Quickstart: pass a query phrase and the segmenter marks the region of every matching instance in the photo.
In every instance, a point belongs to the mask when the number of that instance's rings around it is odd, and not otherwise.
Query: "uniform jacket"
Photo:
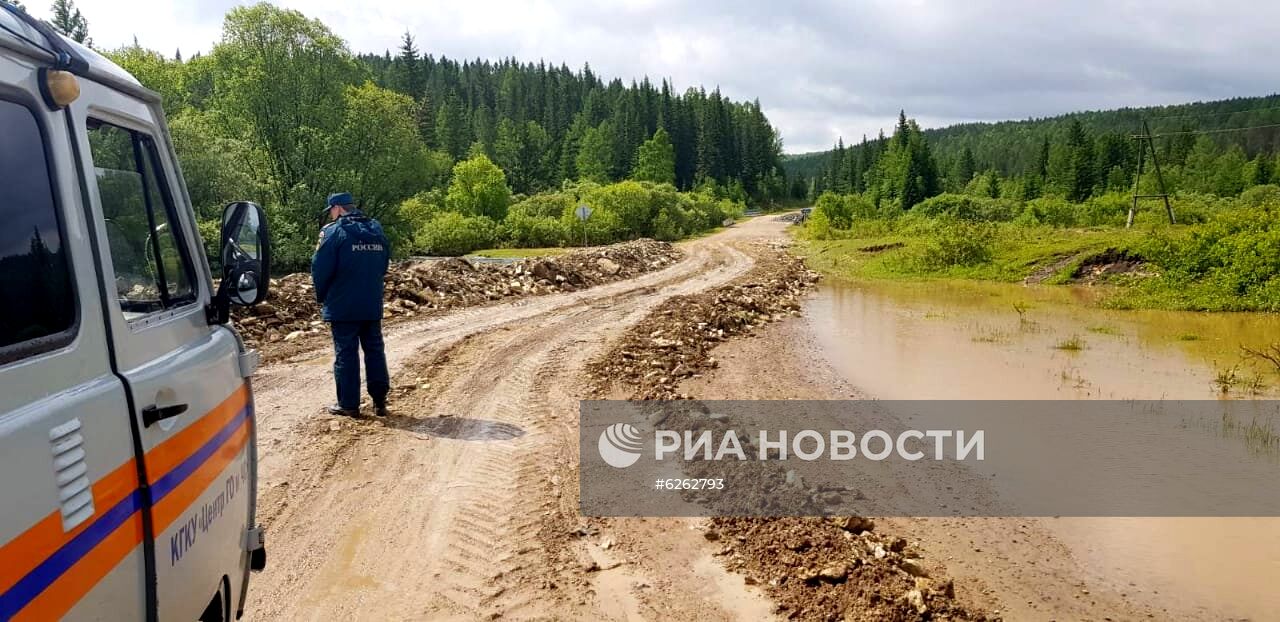
[[[323,319],[327,321],[365,321],[382,319],[384,279],[389,264],[390,246],[379,222],[354,210],[324,227],[312,263],[312,276],[317,300],[323,305]]]

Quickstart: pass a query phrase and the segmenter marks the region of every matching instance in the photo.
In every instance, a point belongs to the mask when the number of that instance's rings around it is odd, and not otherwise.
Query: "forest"
[[[1144,134],[1143,121],[1147,123],[1168,194],[1187,192],[1229,197],[1253,186],[1277,182],[1280,174],[1280,94],[1177,105],[1075,113],[1050,118],[994,123],[969,123],[921,132],[935,160],[936,191],[1028,200],[1043,196],[1061,196],[1075,202],[1112,192],[1132,191],[1138,163],[1138,142],[1131,137]],[[848,146],[840,139],[831,151],[789,156],[784,160],[791,196],[815,199],[825,191],[877,194],[874,166],[889,144],[883,134]],[[1156,193],[1157,185],[1149,151],[1144,157],[1143,193]]]
[[[737,102],[701,87],[679,91],[669,82],[606,80],[586,66],[577,71],[543,62],[456,60],[420,52],[411,33],[405,33],[396,52],[356,55],[330,27],[299,12],[263,3],[233,8],[225,16],[222,37],[207,54],[166,54],[134,45],[103,52],[163,98],[163,106],[205,238],[210,239],[223,204],[252,198],[266,207],[276,240],[277,266],[299,270],[308,264],[319,226],[318,212],[330,191],[351,191],[366,212],[382,221],[397,254],[460,254],[486,247],[520,245],[557,246],[607,242],[644,236],[674,239],[714,228],[752,203],[767,203],[785,195],[780,138],[756,102]],[[90,44],[90,27],[70,0],[54,0],[53,23],[69,36]],[[595,209],[585,228],[572,215],[579,202]]]

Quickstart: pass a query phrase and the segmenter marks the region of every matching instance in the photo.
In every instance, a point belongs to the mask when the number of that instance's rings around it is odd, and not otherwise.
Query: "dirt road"
[[[321,411],[333,399],[329,349],[319,348],[262,369],[255,382],[259,422],[261,518],[269,533],[269,569],[254,578],[248,610],[253,619],[416,619],[431,618],[726,619],[767,617],[771,604],[722,569],[694,521],[634,521],[614,534],[609,527],[579,523],[576,505],[577,400],[585,396],[584,366],[614,338],[664,300],[722,284],[748,271],[754,262],[741,248],[752,239],[780,237],[785,224],[763,217],[682,246],[686,258],[671,267],[633,279],[578,292],[534,298],[397,325],[386,336],[393,379],[393,416],[388,421],[332,419]]]

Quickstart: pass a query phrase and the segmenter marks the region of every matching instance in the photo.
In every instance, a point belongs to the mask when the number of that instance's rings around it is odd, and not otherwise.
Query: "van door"
[[[98,274],[81,209],[81,193],[64,114],[52,112],[39,100],[35,66],[11,54],[0,54],[0,221],[0,501],[0,620],[34,620],[103,618],[142,619],[146,613],[145,562],[139,476],[124,385],[112,372],[100,300]]]
[[[227,327],[209,325],[206,309],[212,297],[210,272],[199,245],[193,213],[177,177],[177,167],[167,146],[158,105],[149,105],[88,80],[81,80],[81,97],[71,107],[88,181],[90,203],[110,299],[105,302],[118,368],[133,399],[133,416],[140,430],[142,458],[152,505],[149,510],[155,536],[157,611],[160,619],[194,620],[221,589],[226,603],[242,594],[248,562],[245,540],[252,518],[252,476],[248,450],[252,435],[252,400],[241,370],[238,339]]]

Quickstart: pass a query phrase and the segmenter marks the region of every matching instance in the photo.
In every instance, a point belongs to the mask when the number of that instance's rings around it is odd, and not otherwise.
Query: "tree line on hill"
[[[135,44],[104,53],[163,97],[163,106],[204,237],[212,240],[222,205],[232,200],[255,199],[266,207],[275,234],[278,266],[299,270],[310,260],[325,196],[336,189],[353,192],[367,212],[382,220],[398,253],[467,252],[479,244],[515,244],[519,238],[558,246],[580,239],[570,217],[576,202],[598,200],[611,204],[595,211],[594,243],[647,235],[681,236],[716,226],[748,201],[767,202],[785,196],[780,137],[756,102],[734,102],[715,89],[690,88],[679,94],[670,82],[604,80],[591,70],[505,60],[458,61],[419,52],[411,34],[405,33],[397,54],[352,54],[344,40],[326,25],[299,12],[261,3],[233,8],[225,15],[222,37],[207,54],[168,56]],[[88,45],[88,24],[70,0],[54,1],[54,26]],[[514,210],[522,221],[507,224],[508,209],[541,192],[555,195],[538,208]],[[547,212],[568,204],[569,214]],[[698,195],[675,199],[677,191]]]
[[[1168,192],[1208,194],[1227,198],[1253,186],[1280,182],[1280,95],[1181,105],[1079,113],[1044,119],[993,123],[972,123],[922,131],[922,138],[934,160],[932,170],[937,176],[926,179],[934,193],[948,192],[1026,200],[1052,195],[1076,202],[1111,192],[1131,192],[1139,161],[1139,142],[1132,137],[1143,133],[1143,120],[1147,120]],[[882,135],[847,147],[841,138],[831,151],[784,158],[790,197],[815,199],[824,192],[882,194],[874,179],[875,163],[892,141]],[[1158,187],[1149,151],[1144,157],[1141,193],[1155,193]]]
[[[718,91],[693,87],[679,94],[667,79],[656,86],[647,78],[626,86],[620,78],[605,82],[586,65],[581,71],[539,63],[519,63],[516,59],[460,61],[420,53],[411,34],[405,34],[397,54],[357,56],[378,85],[415,98],[417,126],[426,145],[460,160],[476,145],[508,173],[514,191],[525,194],[557,187],[564,180],[586,179],[603,183],[632,177],[640,166],[638,149],[653,138],[674,155],[674,170],[645,171],[653,181],[672,183],[684,191],[692,188],[702,179],[741,186],[748,195],[762,199],[782,193],[779,137],[757,102],[733,103]]]

